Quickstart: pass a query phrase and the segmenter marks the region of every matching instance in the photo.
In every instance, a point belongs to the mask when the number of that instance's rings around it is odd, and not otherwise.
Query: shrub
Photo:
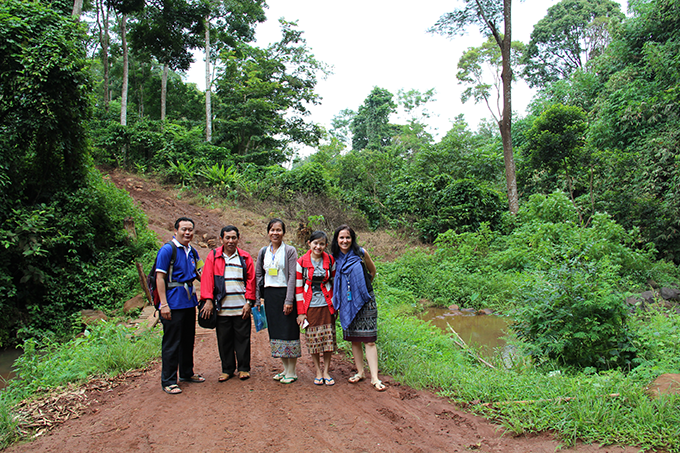
[[[583,263],[577,258],[569,263],[548,272],[543,281],[533,288],[526,287],[519,306],[512,315],[516,322],[512,327],[518,337],[527,343],[528,352],[538,360],[552,359],[563,365],[581,368],[592,367],[601,370],[622,367],[633,367],[637,349],[634,345],[634,337],[628,326],[628,312],[622,297],[613,292],[612,286],[600,274],[616,275],[616,271],[603,263],[596,265]]]

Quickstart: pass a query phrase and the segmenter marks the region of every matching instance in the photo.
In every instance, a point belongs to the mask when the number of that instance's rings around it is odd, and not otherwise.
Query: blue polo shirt
[[[177,247],[177,252],[175,261],[173,267],[172,282],[187,282],[193,279],[197,278],[196,264],[193,253],[191,253],[191,246],[185,247],[182,245],[173,237],[172,241]],[[197,298],[193,290],[193,282],[186,285],[172,288],[166,288],[166,293],[168,304],[170,309],[180,309],[196,307],[198,305]],[[156,265],[156,270],[163,273],[167,274],[172,256],[172,246],[168,243],[163,245],[158,253]],[[187,287],[189,291],[187,294]]]

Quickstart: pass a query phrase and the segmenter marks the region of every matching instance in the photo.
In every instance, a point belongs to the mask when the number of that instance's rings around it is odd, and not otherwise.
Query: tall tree
[[[108,0],[108,4],[120,14],[120,23],[121,43],[123,55],[123,73],[122,78],[121,101],[120,122],[122,126],[127,126],[127,110],[128,88],[129,54],[127,43],[127,21],[128,15],[143,10],[144,6],[144,0]]]
[[[288,144],[293,143],[316,145],[323,134],[321,127],[305,120],[309,113],[307,106],[317,104],[321,97],[314,91],[319,75],[324,76],[329,72],[326,65],[315,59],[295,23],[280,20],[282,31],[282,40],[263,49],[242,44],[235,50],[228,50],[222,53],[221,59],[226,64],[216,83],[221,102],[216,112],[219,120],[215,125],[214,143],[229,148],[235,155],[246,156],[248,160],[264,164],[279,163],[285,160]]]
[[[103,93],[105,110],[109,112],[109,104],[110,96],[109,92],[110,86],[109,47],[110,40],[109,29],[109,8],[107,3],[103,0],[96,0],[96,19],[101,49],[101,55],[103,71]]]
[[[254,27],[255,23],[266,21],[264,10],[264,0],[213,0],[209,2],[210,10],[204,19],[205,35],[205,78],[206,84],[205,97],[206,141],[210,142],[212,138],[212,111],[211,94],[214,77],[214,72],[211,68],[211,63],[215,62],[219,54],[226,49],[235,49],[239,42],[247,43],[254,39],[255,31]],[[216,41],[211,40],[211,34],[215,35]]]
[[[193,61],[191,50],[200,46],[204,37],[204,18],[208,9],[206,4],[181,0],[150,0],[145,9],[131,31],[131,39],[136,49],[148,52],[164,66],[161,87],[161,120],[165,120],[165,103],[167,92],[167,77],[169,68],[175,71],[187,71]]]
[[[512,36],[511,17],[512,0],[503,0],[502,4],[497,0],[464,0],[464,7],[449,13],[444,14],[429,31],[447,36],[463,35],[469,27],[477,27],[485,35],[492,36],[501,51],[502,63],[502,74],[503,112],[498,124],[503,144],[507,191],[510,212],[516,215],[519,206],[511,132],[511,86],[512,78],[511,55]],[[501,22],[504,26],[504,32],[500,30]]]
[[[524,77],[531,86],[544,86],[548,83],[567,77],[576,70],[584,67],[587,61],[601,54],[611,40],[609,29],[610,21],[624,18],[618,2],[611,0],[564,0],[549,8],[546,16],[535,25],[522,63],[526,65],[523,72]]]
[[[389,123],[390,115],[396,112],[397,106],[393,100],[393,95],[388,90],[378,87],[374,87],[370,94],[359,108],[351,123],[352,141],[352,148],[355,150],[361,150],[367,148],[378,149],[389,145],[392,137],[396,131]]]
[[[456,76],[460,84],[467,84],[468,88],[463,91],[461,99],[464,104],[472,97],[476,103],[484,102],[497,123],[501,121],[503,107],[502,100],[503,87],[502,82],[502,61],[501,52],[491,35],[486,42],[479,47],[472,47],[463,53],[458,63],[458,71]],[[514,41],[512,45],[511,59],[513,67],[517,65],[525,46],[520,42]]]

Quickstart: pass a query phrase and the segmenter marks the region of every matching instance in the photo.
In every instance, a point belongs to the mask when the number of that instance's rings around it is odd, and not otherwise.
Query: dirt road
[[[333,386],[313,386],[314,367],[303,346],[303,356],[298,363],[298,381],[285,386],[271,379],[279,370],[280,360],[270,358],[267,331],[252,334],[252,378],[242,381],[233,378],[220,384],[217,380],[220,368],[214,331],[197,328],[194,368],[208,379],[204,384],[181,384],[183,394],[167,395],[161,391],[159,363],[142,376],[132,378],[112,390],[88,392],[89,407],[86,413],[29,443],[9,448],[10,452],[213,452],[451,452],[471,451],[508,453],[553,452],[560,449],[560,443],[548,434],[515,437],[503,434],[502,428],[479,417],[460,411],[446,400],[426,391],[418,391],[395,382],[388,376],[380,376],[389,387],[386,392],[377,393],[366,380],[355,385],[349,384],[346,379],[354,374],[353,365],[338,355],[333,358],[331,374],[338,382]],[[170,239],[173,219],[181,215],[192,216],[197,223],[196,240],[207,241],[225,224],[234,223],[242,232],[242,246],[253,255],[265,241],[265,220],[245,211],[208,211],[181,202],[156,185],[127,175],[113,174],[112,179],[118,186],[127,189],[150,218],[150,226],[165,240]],[[578,445],[561,451],[584,452],[634,453],[639,449],[593,445]],[[208,248],[199,248],[203,257],[207,254]]]

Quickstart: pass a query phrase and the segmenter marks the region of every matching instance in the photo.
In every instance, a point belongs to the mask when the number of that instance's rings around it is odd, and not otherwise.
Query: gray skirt
[[[347,329],[343,329],[343,339],[347,341],[369,343],[377,341],[377,304],[373,292],[370,292],[371,299],[365,303]]]

